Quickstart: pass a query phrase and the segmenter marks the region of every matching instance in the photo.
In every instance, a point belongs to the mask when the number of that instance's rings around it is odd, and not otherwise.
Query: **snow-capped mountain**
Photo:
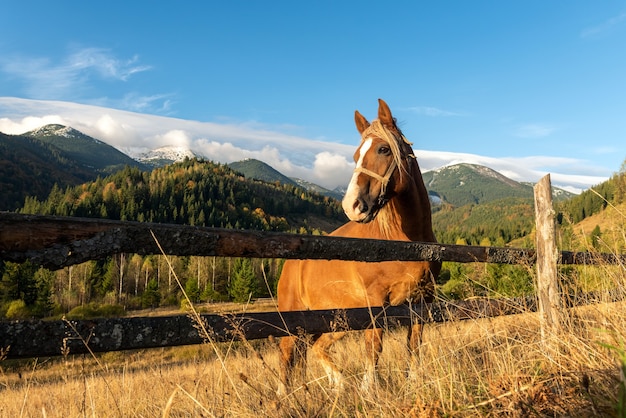
[[[40,139],[49,138],[65,138],[71,140],[77,139],[89,141],[98,144],[104,144],[104,142],[89,136],[71,127],[57,124],[48,124],[26,133],[24,135]]]
[[[197,156],[190,150],[186,148],[178,146],[165,146],[144,153],[136,157],[137,160],[151,167],[158,167],[169,164],[182,161],[186,158],[196,158]]]

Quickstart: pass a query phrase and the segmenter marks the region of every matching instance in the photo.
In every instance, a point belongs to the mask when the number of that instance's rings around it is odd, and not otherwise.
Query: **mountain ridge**
[[[77,163],[82,165],[86,168],[102,173],[110,174],[122,168],[126,165],[135,166],[142,169],[146,168],[143,164],[104,142],[83,133],[70,127],[57,124],[49,124],[25,133],[19,136],[33,138],[40,141],[54,146],[65,153],[69,158],[73,158]]]
[[[115,172],[126,165],[135,166],[143,170],[149,170],[189,158],[198,158],[194,153],[183,147],[161,147],[133,158],[99,140],[67,126],[50,124],[14,137],[29,137],[55,148],[57,152],[69,161],[75,160],[74,164],[81,167],[83,171],[91,171],[93,176]],[[434,207],[446,204],[458,207],[468,204],[478,204],[506,197],[533,197],[532,184],[517,182],[488,167],[472,164],[462,163],[424,172],[422,174]],[[330,190],[302,179],[288,177],[264,162],[254,159],[247,159],[227,164],[247,177],[272,183],[277,181],[301,187],[340,200],[345,190],[341,188]],[[558,188],[553,188],[555,199],[562,200],[574,195]],[[57,175],[52,178],[58,178],[60,185],[64,184],[63,176]],[[81,178],[89,179],[88,173],[82,173]]]
[[[246,158],[246,159],[230,163],[229,167],[241,173],[246,177],[273,183],[277,181],[285,184],[289,184],[301,187],[307,190],[340,200],[342,199],[343,193],[339,190],[330,190],[318,185],[302,179],[288,177],[264,162],[253,158]]]
[[[429,193],[437,195],[443,203],[450,204],[456,207],[460,207],[469,204],[480,204],[504,198],[532,198],[534,194],[533,184],[517,182],[488,167],[469,163],[460,163],[424,172],[422,176]],[[553,199],[562,200],[571,198],[574,194],[553,186]]]

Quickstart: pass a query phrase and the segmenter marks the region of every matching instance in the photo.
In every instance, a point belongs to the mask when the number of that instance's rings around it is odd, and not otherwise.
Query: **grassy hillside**
[[[533,230],[534,222],[534,208],[532,198],[506,198],[494,200],[480,204],[468,204],[457,208],[445,207],[433,214],[433,227],[437,238],[439,242],[451,244],[459,243],[459,244],[503,246],[511,241],[525,236]]]
[[[283,397],[277,397],[278,348],[275,341],[214,344],[210,337],[204,345],[142,351],[109,353],[92,358],[81,355],[39,361],[3,362],[2,413],[6,416],[66,416],[181,417],[186,416],[293,417],[327,416],[348,417],[401,417],[600,416],[619,416],[618,403],[623,401],[624,383],[620,376],[625,368],[622,336],[626,333],[624,303],[598,305],[566,312],[567,325],[559,335],[550,335],[551,348],[542,343],[537,314],[530,313],[486,320],[473,320],[426,326],[419,358],[411,359],[406,349],[406,330],[385,332],[383,350],[378,367],[378,380],[370,391],[361,388],[366,356],[362,332],[349,333],[331,352],[345,377],[342,389],[331,388],[316,357],[310,355],[305,372],[297,375],[293,390]]]

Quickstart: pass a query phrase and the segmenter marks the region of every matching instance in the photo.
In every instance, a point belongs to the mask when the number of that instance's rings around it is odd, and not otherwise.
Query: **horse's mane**
[[[374,135],[382,139],[389,144],[392,154],[396,164],[400,169],[400,175],[409,174],[406,165],[402,163],[404,158],[416,158],[412,153],[406,153],[406,151],[401,149],[401,144],[405,144],[409,146],[409,150],[412,144],[408,141],[399,128],[395,124],[395,118],[394,121],[394,127],[396,132],[392,132],[377,119],[371,123],[369,127],[364,130],[362,134],[362,138],[366,138],[371,135]]]
[[[419,174],[419,169],[416,163],[416,158],[412,151],[411,144],[406,138],[396,124],[394,118],[394,130],[389,129],[376,118],[362,133],[362,138],[366,138],[371,135],[375,135],[385,141],[389,146],[400,175],[401,180],[405,176],[415,176],[416,170]],[[388,239],[393,239],[392,232],[392,223],[395,219],[393,212],[387,203],[380,211],[377,216],[378,224],[382,234]],[[410,167],[411,164],[415,164],[415,167]],[[417,182],[419,180],[413,179]]]

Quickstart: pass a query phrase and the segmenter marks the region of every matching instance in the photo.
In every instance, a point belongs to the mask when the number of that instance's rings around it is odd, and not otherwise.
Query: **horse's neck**
[[[373,222],[375,221],[387,239],[407,239],[413,241],[423,241],[430,242],[435,241],[434,235],[432,229],[431,208],[428,194],[417,165],[415,162],[415,169],[417,169],[417,175],[414,175],[414,181],[404,194],[393,197],[381,211]]]

